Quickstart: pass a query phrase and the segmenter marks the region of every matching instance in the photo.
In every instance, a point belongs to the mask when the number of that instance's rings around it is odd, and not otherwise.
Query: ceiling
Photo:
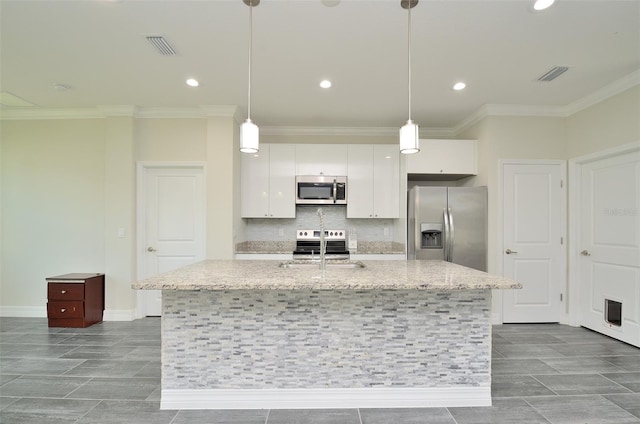
[[[110,0],[42,1],[24,0],[0,0],[1,34],[0,89],[42,108],[90,108],[100,105],[135,105],[141,108],[195,108],[205,105],[238,105],[244,118],[247,107],[249,8],[240,0]],[[640,0],[560,0],[545,12],[533,12],[530,0],[421,0],[412,11],[412,118],[423,128],[454,128],[484,105],[514,107],[565,108],[640,70]],[[407,67],[407,13],[398,0],[264,0],[253,11],[252,120],[262,127],[401,127],[408,118]],[[178,53],[172,56],[161,56],[145,37],[161,34]],[[541,82],[536,79],[555,66],[568,66],[570,70],[551,82]],[[457,81],[467,82],[467,88],[459,93],[450,87]],[[318,82],[326,77],[334,83],[331,89],[321,89]],[[201,81],[196,89],[184,83],[189,76]],[[68,90],[55,89],[55,84],[68,85]]]

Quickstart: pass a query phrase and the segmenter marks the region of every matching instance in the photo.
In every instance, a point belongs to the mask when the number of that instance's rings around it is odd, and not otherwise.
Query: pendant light
[[[259,150],[259,127],[251,121],[251,72],[252,50],[252,8],[259,5],[260,0],[242,0],[249,8],[249,49],[248,72],[248,113],[246,121],[240,125],[240,151],[244,153],[257,153]]]
[[[409,117],[407,123],[400,128],[399,136],[400,140],[400,152],[404,154],[413,154],[420,151],[419,144],[419,126],[413,122],[411,118],[411,9],[418,4],[418,0],[401,0],[401,7],[408,10],[408,113]]]

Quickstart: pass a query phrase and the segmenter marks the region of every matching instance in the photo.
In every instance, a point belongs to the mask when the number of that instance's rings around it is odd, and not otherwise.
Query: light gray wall
[[[566,119],[567,143],[567,154],[570,159],[629,143],[640,143],[640,85],[639,85],[579,112]]]
[[[135,292],[128,287],[135,277],[135,161],[204,161],[207,165],[207,254],[213,258],[231,258],[236,243],[247,239],[245,224],[239,217],[239,162],[237,121],[232,117],[217,117],[185,119],[139,119],[131,117],[110,117],[102,119],[62,119],[2,120],[0,130],[0,181],[2,194],[0,208],[0,315],[44,315],[46,302],[46,277],[69,272],[107,272],[107,309],[122,317],[135,306]],[[458,136],[479,141],[479,175],[461,182],[466,185],[487,185],[489,189],[489,271],[495,270],[498,258],[496,249],[498,164],[498,159],[565,159],[640,140],[640,87],[636,86],[567,118],[507,117],[489,116]],[[395,142],[388,137],[285,137],[265,136],[262,142],[343,142],[384,143]],[[396,237],[403,230],[404,220],[392,220]],[[125,228],[127,236],[124,240],[115,237],[118,228]]]
[[[207,253],[209,258],[233,258],[236,232],[244,232],[243,224],[239,217],[239,180],[237,176],[239,161],[237,123],[231,115],[193,119],[138,119],[131,117],[107,117],[103,119],[67,119],[3,120],[1,130],[1,198],[0,316],[46,316],[46,277],[73,272],[104,272],[106,276],[106,304],[105,319],[131,319],[135,314],[137,292],[129,287],[136,278],[136,164],[137,160],[169,163],[191,161],[205,162],[207,181]],[[126,237],[117,237],[121,227]]]

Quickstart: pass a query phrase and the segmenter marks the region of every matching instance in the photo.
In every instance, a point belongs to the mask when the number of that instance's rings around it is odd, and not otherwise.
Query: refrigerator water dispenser
[[[442,236],[443,230],[443,224],[439,223],[421,223],[420,227],[421,233],[421,249],[443,249],[443,240]]]

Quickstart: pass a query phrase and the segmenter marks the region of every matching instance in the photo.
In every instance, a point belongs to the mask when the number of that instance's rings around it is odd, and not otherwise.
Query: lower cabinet
[[[105,278],[104,274],[71,273],[48,278],[48,295],[47,314],[49,327],[64,327],[83,328],[102,321],[104,308],[104,287]]]

